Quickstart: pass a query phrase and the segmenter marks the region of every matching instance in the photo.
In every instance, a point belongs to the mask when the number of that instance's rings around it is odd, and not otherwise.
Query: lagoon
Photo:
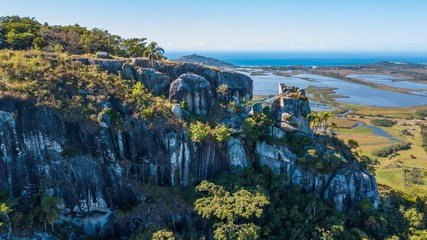
[[[309,86],[335,88],[337,94],[345,96],[347,98],[338,98],[337,101],[352,104],[356,104],[381,107],[407,107],[427,104],[427,96],[400,93],[377,89],[365,85],[349,82],[342,80],[329,77],[312,74],[298,74],[290,77],[278,76],[269,73],[265,75],[255,76],[250,76],[249,73],[241,72],[253,78],[254,84],[254,95],[276,95],[278,92],[278,87],[279,83],[296,86],[303,88],[307,88]]]
[[[385,75],[376,75],[356,74],[351,74],[346,77],[351,78],[357,79],[368,82],[371,82],[380,85],[384,85],[392,87],[398,88],[413,89],[418,91],[416,92],[427,92],[427,80],[426,83],[408,81],[403,78],[393,76]]]

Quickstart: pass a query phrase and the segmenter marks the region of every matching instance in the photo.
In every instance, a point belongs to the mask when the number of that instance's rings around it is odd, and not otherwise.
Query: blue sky
[[[101,1],[89,0],[60,1],[56,0],[0,0],[0,15],[34,16],[38,21],[61,25],[77,23],[90,28],[97,27],[125,37],[146,37],[157,42],[168,50],[251,51],[394,51],[413,52],[418,51],[427,52],[427,1],[423,0],[253,0],[140,0],[118,1],[105,0]]]

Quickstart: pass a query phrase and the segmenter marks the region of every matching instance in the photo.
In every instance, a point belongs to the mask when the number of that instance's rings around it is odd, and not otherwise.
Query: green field
[[[349,105],[345,106],[354,110],[354,114],[347,116],[344,120],[351,121],[357,121],[369,124],[372,119],[376,119],[386,117],[391,119],[397,121],[397,124],[391,127],[379,127],[387,133],[396,138],[404,142],[408,142],[412,143],[411,149],[407,150],[399,151],[398,155],[390,157],[377,157],[380,163],[376,168],[376,176],[378,183],[387,185],[393,188],[400,189],[410,186],[416,186],[427,191],[427,154],[421,146],[420,124],[427,124],[426,120],[415,119],[415,111],[419,108],[378,108]],[[372,152],[397,143],[388,138],[381,136],[375,134],[374,130],[364,127],[354,129],[346,129],[342,128],[338,136],[345,141],[352,139],[356,140],[360,146],[358,151],[362,153],[373,157]],[[413,171],[414,167],[418,169],[425,183],[423,184],[413,182],[409,172],[405,178],[405,170]],[[408,136],[401,133],[405,129],[410,132],[414,136]]]

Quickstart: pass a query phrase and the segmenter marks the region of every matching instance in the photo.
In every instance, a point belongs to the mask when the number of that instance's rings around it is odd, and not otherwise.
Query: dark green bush
[[[407,150],[411,148],[411,143],[399,143],[389,146],[388,146],[382,149],[378,150],[372,152],[372,155],[379,157],[387,157],[390,155],[395,154],[399,151],[403,150]]]
[[[372,124],[376,126],[390,127],[394,126],[397,122],[393,120],[387,119],[374,119],[370,121],[371,123]]]

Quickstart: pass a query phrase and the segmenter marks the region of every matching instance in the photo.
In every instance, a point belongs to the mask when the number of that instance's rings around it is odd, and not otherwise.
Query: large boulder
[[[122,70],[122,66],[123,64],[120,60],[110,59],[88,58],[88,63],[93,65],[97,65],[103,70],[105,70],[109,72],[110,73],[115,73],[115,74],[119,73],[117,72]]]
[[[170,84],[169,95],[169,100],[186,101],[189,111],[196,114],[202,115],[206,115],[214,104],[214,100],[212,92],[212,87],[210,83],[204,78],[195,74],[189,73],[188,74],[184,74]]]
[[[135,76],[137,81],[139,81],[150,91],[154,94],[157,95],[164,95],[168,94],[169,88],[171,81],[169,77],[162,73],[150,68],[137,68]]]

